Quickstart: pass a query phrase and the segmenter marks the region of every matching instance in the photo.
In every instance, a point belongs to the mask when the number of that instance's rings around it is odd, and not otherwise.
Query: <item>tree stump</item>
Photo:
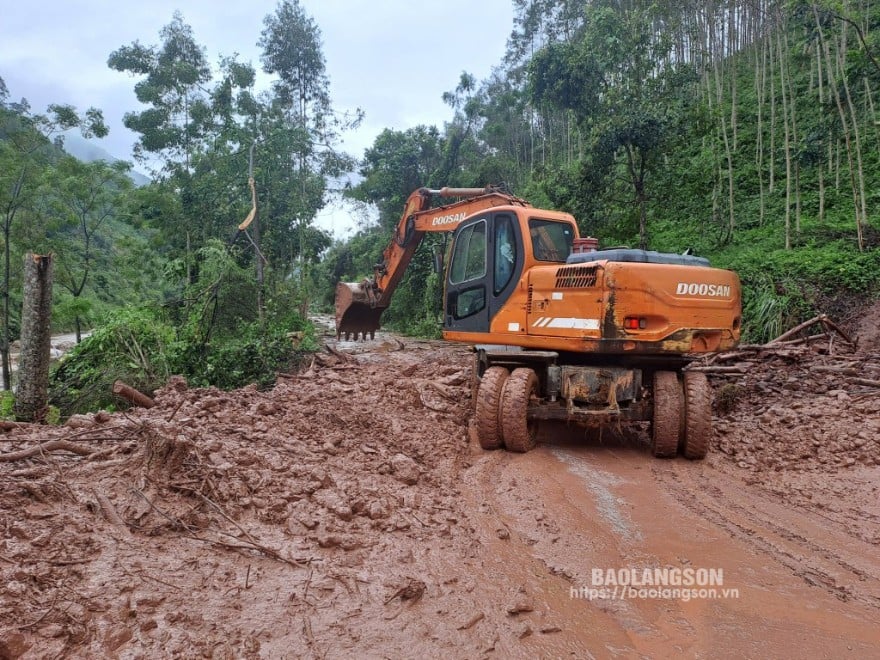
[[[18,386],[16,392],[14,410],[17,420],[28,422],[43,421],[47,412],[49,367],[51,346],[52,260],[51,255],[36,255],[28,252],[24,257],[22,318],[21,329],[21,348],[18,372]]]

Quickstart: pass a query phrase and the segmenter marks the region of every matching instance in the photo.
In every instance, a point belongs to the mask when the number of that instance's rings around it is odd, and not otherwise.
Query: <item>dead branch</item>
[[[768,343],[767,345],[771,345],[776,344],[796,335],[803,330],[817,323],[822,322],[824,318],[826,318],[824,314],[820,314],[792,328]]]
[[[457,628],[459,630],[467,630],[471,628],[486,617],[483,612],[479,612],[474,615],[465,623]]]
[[[697,366],[693,367],[689,367],[687,371],[699,372],[711,374],[745,374],[748,369],[744,366]]]
[[[22,460],[46,452],[62,450],[71,452],[83,456],[87,456],[93,453],[91,449],[75,443],[64,440],[54,440],[23,450],[4,454],[0,454],[0,462],[8,462]]]
[[[348,362],[352,360],[351,356],[341,352],[329,345],[325,343],[324,347],[327,351],[329,353],[335,356],[343,361]]]
[[[95,492],[95,496],[98,502],[100,508],[106,520],[111,523],[119,527],[127,533],[130,534],[130,530],[125,522],[118,513],[112,503],[107,496],[102,493]]]
[[[821,365],[815,365],[810,367],[810,371],[828,373],[833,373],[850,376],[859,376],[861,372],[860,371],[850,367],[840,367]]]
[[[869,387],[880,388],[880,380],[875,380],[860,378],[851,378],[850,381],[851,383],[855,384]]]
[[[845,341],[852,346],[856,345],[855,343],[839,326],[826,316],[823,315],[822,322],[826,327],[835,332]]]

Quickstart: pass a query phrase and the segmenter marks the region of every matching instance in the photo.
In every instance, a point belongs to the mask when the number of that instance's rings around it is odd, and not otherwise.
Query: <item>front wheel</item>
[[[501,406],[501,425],[504,444],[508,450],[516,452],[528,452],[537,445],[537,422],[528,420],[527,414],[529,403],[534,399],[538,399],[538,377],[532,369],[526,368],[517,368],[511,374],[503,388]]]
[[[480,380],[476,396],[476,422],[477,436],[481,447],[485,450],[499,449],[502,445],[502,432],[500,422],[500,414],[502,391],[509,376],[509,370],[502,367],[494,366],[487,369]]]

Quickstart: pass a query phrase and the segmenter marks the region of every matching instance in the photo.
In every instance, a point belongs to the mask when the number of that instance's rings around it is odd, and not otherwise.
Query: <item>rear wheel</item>
[[[517,368],[512,372],[503,389],[501,405],[501,423],[504,445],[509,450],[517,452],[528,452],[536,446],[537,430],[537,421],[527,419],[527,412],[530,401],[538,397],[538,378],[534,371],[528,368]]]
[[[707,453],[712,434],[711,388],[705,374],[698,372],[686,372],[684,376],[685,426],[683,442],[683,455],[689,459],[703,459]]]
[[[676,373],[668,371],[659,371],[654,374],[653,394],[654,402],[651,449],[654,456],[660,458],[668,458],[675,457],[678,449],[681,428],[683,408],[683,402],[682,389]]]
[[[510,374],[506,368],[496,366],[488,368],[483,375],[478,388],[476,398],[476,425],[478,439],[481,447],[486,450],[499,449],[502,445],[502,434],[499,416],[503,388]]]

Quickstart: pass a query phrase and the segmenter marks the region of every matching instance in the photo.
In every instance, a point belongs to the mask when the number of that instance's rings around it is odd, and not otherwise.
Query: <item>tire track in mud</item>
[[[791,527],[784,527],[781,520],[770,517],[757,508],[786,508],[785,506],[764,500],[758,501],[734,479],[713,469],[710,477],[704,471],[694,478],[693,473],[672,471],[655,466],[651,470],[660,484],[686,508],[724,529],[734,537],[778,562],[810,586],[820,586],[844,602],[854,600],[880,610],[880,582],[877,578],[877,550],[854,535],[846,533],[842,543],[821,542],[805,528],[811,526],[815,532],[821,530],[818,524],[807,519],[814,513],[801,507],[799,512],[787,507],[785,521]],[[758,505],[748,508],[734,500],[727,492],[734,492]],[[844,558],[838,549],[848,547],[855,557]],[[854,541],[865,546],[859,553],[852,546]],[[867,568],[860,568],[854,563],[862,563]],[[723,481],[727,491],[719,486]],[[871,592],[865,583],[872,587]]]

